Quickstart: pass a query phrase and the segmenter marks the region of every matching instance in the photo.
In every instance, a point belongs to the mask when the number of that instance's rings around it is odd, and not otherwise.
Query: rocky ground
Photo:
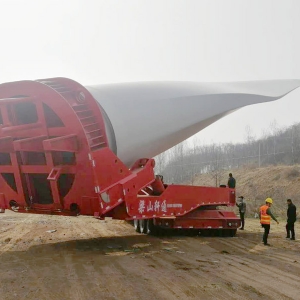
[[[284,220],[278,225],[272,224],[270,239],[271,247],[264,246],[261,242],[261,230],[257,219],[246,219],[246,230],[238,232],[235,238],[203,237],[193,237],[174,234],[163,237],[155,237],[137,234],[127,222],[110,220],[100,221],[90,217],[66,217],[20,214],[7,211],[0,215],[0,299],[28,299],[33,300],[70,299],[74,300],[91,299],[226,299],[300,299],[300,240],[292,241],[285,239]],[[297,232],[300,232],[299,222],[296,227]]]

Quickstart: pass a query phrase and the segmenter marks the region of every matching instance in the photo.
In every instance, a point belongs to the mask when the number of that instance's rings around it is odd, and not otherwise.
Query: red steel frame
[[[42,80],[8,83],[0,85],[0,106],[2,122],[0,130],[0,209],[11,209],[21,212],[73,215],[81,214],[94,216],[99,218],[110,217],[129,220],[140,219],[152,219],[162,226],[178,228],[238,228],[240,221],[233,212],[215,209],[219,206],[235,206],[235,193],[234,189],[176,185],[164,185],[154,174],[154,159],[139,159],[129,170],[110,149],[105,132],[104,121],[98,104],[88,91],[78,83],[66,78],[54,78]],[[29,118],[20,114],[20,109],[28,110]],[[44,203],[44,195],[48,202]]]

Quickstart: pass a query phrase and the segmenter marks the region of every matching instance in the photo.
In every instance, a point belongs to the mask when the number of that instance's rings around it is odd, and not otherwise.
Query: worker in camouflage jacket
[[[238,202],[236,202],[236,206],[239,208],[239,212],[241,221],[241,227],[238,229],[243,230],[244,230],[245,222],[246,205],[245,201],[243,196],[240,196]]]

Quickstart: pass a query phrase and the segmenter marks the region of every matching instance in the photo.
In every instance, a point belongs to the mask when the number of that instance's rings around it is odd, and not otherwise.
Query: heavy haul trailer
[[[233,212],[217,209],[218,206],[234,206],[236,197],[234,189],[163,184],[160,178],[154,174],[154,160],[142,157],[152,157],[184,140],[227,114],[246,105],[274,100],[299,86],[299,80],[228,83],[152,82],[117,84],[85,87],[74,81],[64,78],[53,78],[43,80],[6,83],[0,85],[0,175],[0,210],[11,209],[17,212],[70,215],[91,215],[101,219],[108,217],[127,220],[134,220],[136,230],[144,233],[154,231],[159,227],[177,228],[218,229],[228,232],[233,235],[240,222]]]

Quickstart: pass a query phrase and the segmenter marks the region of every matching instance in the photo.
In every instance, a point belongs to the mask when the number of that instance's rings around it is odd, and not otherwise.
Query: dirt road
[[[48,299],[79,299],[215,299],[300,299],[300,241],[285,240],[284,223],[272,226],[269,240],[271,247],[261,245],[261,231],[256,220],[246,219],[246,230],[241,232],[234,238],[226,238],[192,237],[176,235],[165,237],[154,237],[136,234],[130,225],[122,221],[99,221],[90,217],[80,217],[74,218],[66,217],[20,214],[8,211],[0,215],[0,299]],[[296,233],[300,233],[300,227],[297,223]],[[50,230],[57,230],[54,232],[46,232]]]

